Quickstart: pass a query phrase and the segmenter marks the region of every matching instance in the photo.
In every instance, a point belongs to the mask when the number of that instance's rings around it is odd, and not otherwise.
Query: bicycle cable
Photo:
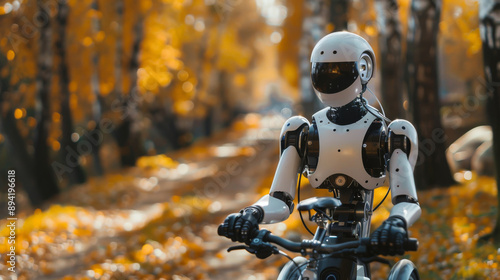
[[[290,256],[289,256],[284,252],[280,250],[278,250],[278,254],[284,256],[290,260],[295,266],[296,267],[294,271],[301,268],[300,267]]]
[[[367,100],[362,100],[362,103],[366,110],[376,117],[382,120],[383,125],[386,131],[388,131],[388,128],[387,123],[391,123],[390,119],[386,117],[385,112],[381,103],[377,96],[376,96],[370,88],[365,85],[360,95],[363,96],[363,94],[366,90],[367,89],[376,100],[379,105],[382,112],[378,112],[380,111],[376,110],[375,114],[366,104]],[[390,191],[390,186],[386,194],[382,200],[372,211],[373,212],[375,211],[380,207],[387,197]]]
[[[382,121],[382,125],[383,125],[386,131],[388,131],[388,127],[387,123],[391,123],[392,121],[388,118],[386,117],[385,112],[379,100],[375,94],[371,91],[371,89],[366,86],[364,86],[361,93],[360,92],[361,102],[362,104],[365,109],[374,116]],[[363,98],[363,94],[367,89],[372,95],[376,100],[380,107],[382,112],[379,111],[373,107],[369,106],[367,106],[367,99]],[[375,111],[375,112],[371,110],[372,109],[376,110]]]
[[[387,192],[382,200],[383,201],[380,201],[378,205],[374,208],[373,208],[372,212],[376,211],[382,204],[384,202],[388,195],[390,191],[390,187],[389,187]]]
[[[347,253],[355,253],[355,250],[357,249],[342,249],[342,250],[321,256],[322,257],[312,259],[308,259],[305,263],[295,266],[297,267],[292,271],[291,275],[293,275],[296,271],[300,270],[300,267],[302,267],[306,265],[308,265],[312,262],[319,261],[326,258],[332,257],[336,255],[339,255]],[[300,271],[299,272],[300,274]]]
[[[304,152],[304,157],[302,160],[301,168],[299,173],[298,176],[299,176],[298,181],[298,189],[297,198],[298,200],[297,205],[301,204],[300,203],[301,182],[302,174],[303,169],[304,171],[305,163],[305,154]],[[302,222],[302,223],[308,232],[313,236],[314,236],[314,233],[310,230],[305,222],[301,211],[299,211],[299,215]]]
[[[304,263],[299,265],[292,271],[291,275],[293,275],[297,270],[301,275],[300,268],[301,267],[302,267],[311,263],[314,260],[308,260]],[[319,260],[318,258],[317,260]]]

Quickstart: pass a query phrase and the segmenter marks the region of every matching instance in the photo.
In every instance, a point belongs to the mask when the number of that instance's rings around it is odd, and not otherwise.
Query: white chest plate
[[[316,169],[313,173],[308,173],[308,178],[312,186],[316,188],[320,186],[324,180],[335,174],[343,174],[352,178],[360,184],[363,188],[371,190],[383,185],[386,175],[376,178],[367,173],[364,167],[362,157],[363,140],[370,126],[376,118],[373,114],[367,113],[362,119],[355,123],[348,125],[338,125],[333,123],[328,119],[326,114],[329,108],[326,108],[313,115],[318,129],[319,141],[319,154],[318,163]]]

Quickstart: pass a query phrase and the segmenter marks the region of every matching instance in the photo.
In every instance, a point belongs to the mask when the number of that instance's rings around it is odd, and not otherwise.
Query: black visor
[[[317,62],[312,64],[311,77],[313,86],[317,90],[322,93],[329,94],[334,94],[344,90],[353,84],[357,78],[359,74],[357,67],[357,62],[327,62],[321,63]]]

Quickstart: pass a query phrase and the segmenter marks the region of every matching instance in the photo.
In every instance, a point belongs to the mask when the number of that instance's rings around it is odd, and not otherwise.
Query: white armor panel
[[[417,133],[415,128],[409,121],[401,119],[396,119],[390,123],[388,127],[390,131],[394,132],[395,134],[407,136],[410,141],[411,145],[409,154],[408,158],[413,171],[414,169],[418,155],[418,144]],[[388,148],[391,150],[391,147]]]
[[[391,210],[390,216],[397,216],[401,217],[406,221],[407,227],[407,228],[411,226],[420,217],[421,213],[421,209],[419,205],[414,203],[402,202],[402,203],[395,204]]]
[[[385,174],[378,178],[373,177],[366,172],[363,164],[362,155],[363,141],[369,127],[377,118],[369,112],[361,119],[355,123],[347,125],[338,125],[333,123],[328,119],[326,114],[330,108],[326,108],[313,115],[318,129],[319,141],[319,154],[318,163],[315,171],[308,174],[308,179],[313,187],[318,188],[325,179],[335,174],[344,174],[354,179],[365,189],[374,189],[382,185],[385,180]]]
[[[266,224],[277,223],[285,220],[290,216],[290,211],[286,203],[279,199],[273,197],[269,195],[265,195],[255,203],[252,205],[261,207],[264,211],[264,216],[261,222],[262,224]]]
[[[315,46],[311,55],[311,62],[347,62],[358,61],[358,60],[364,52],[368,52],[373,60],[375,56],[371,47],[367,41],[358,35],[347,32],[334,32],[336,33],[331,33],[322,38]]]
[[[289,146],[283,153],[278,164],[272,184],[270,190],[270,195],[277,191],[285,192],[289,194],[293,200],[294,199],[297,186],[298,171],[300,164],[300,158],[295,147]]]
[[[418,200],[415,183],[413,179],[413,169],[407,157],[407,154],[398,149],[392,153],[390,160],[389,181],[392,194],[391,195],[393,204],[395,204],[396,197],[402,195],[406,195]]]
[[[290,118],[284,124],[280,133],[280,140],[285,136],[287,132],[294,131],[298,129],[300,127],[305,124],[310,125],[309,121],[305,118],[301,116],[294,116]],[[282,152],[285,147],[281,147],[281,140],[280,142],[280,151]],[[299,145],[301,144],[300,142]]]

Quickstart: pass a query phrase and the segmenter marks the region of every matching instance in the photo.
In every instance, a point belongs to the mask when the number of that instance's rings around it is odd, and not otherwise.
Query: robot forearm
[[[408,160],[407,154],[398,149],[393,152],[393,153],[390,159],[390,165],[389,174],[390,186],[392,194],[392,200],[393,204],[398,204],[400,197],[409,197],[407,198],[416,202],[418,199],[416,189],[413,176],[413,169]]]
[[[270,195],[276,197],[275,193],[276,194],[283,193],[287,196],[293,201],[295,195],[297,184],[297,180],[300,163],[301,159],[294,146],[288,146],[283,152],[280,158],[274,177],[274,179],[270,188]]]
[[[407,158],[407,155],[400,150],[396,150],[391,157],[390,166],[390,186],[392,194],[392,200],[394,207],[392,208],[390,216],[398,216],[404,219],[408,228],[410,226],[420,217],[421,212],[416,191],[413,175],[413,170]]]
[[[260,223],[265,224],[277,223],[286,220],[290,214],[290,210],[288,205],[283,201],[277,198],[273,197],[269,195],[265,195],[255,203],[252,205],[260,207],[264,211],[264,215]]]
[[[391,211],[390,216],[398,216],[404,219],[406,222],[407,227],[409,227],[419,218],[421,214],[421,210],[420,206],[416,203],[406,202],[401,202],[393,206]]]
[[[288,218],[294,207],[293,202],[297,181],[297,173],[300,163],[300,158],[295,147],[290,146],[283,151],[280,159],[269,194],[263,197],[253,205],[262,207],[264,212],[264,216],[261,223],[275,223],[280,222]]]
[[[392,147],[389,165],[389,172],[390,186],[392,194],[392,201],[394,206],[391,212],[390,216],[399,216],[405,220],[407,227],[411,226],[420,216],[421,209],[418,203],[418,199],[413,174],[418,148],[417,136],[414,128],[408,121],[402,120],[397,120],[388,125],[391,132],[391,137],[390,142]]]

